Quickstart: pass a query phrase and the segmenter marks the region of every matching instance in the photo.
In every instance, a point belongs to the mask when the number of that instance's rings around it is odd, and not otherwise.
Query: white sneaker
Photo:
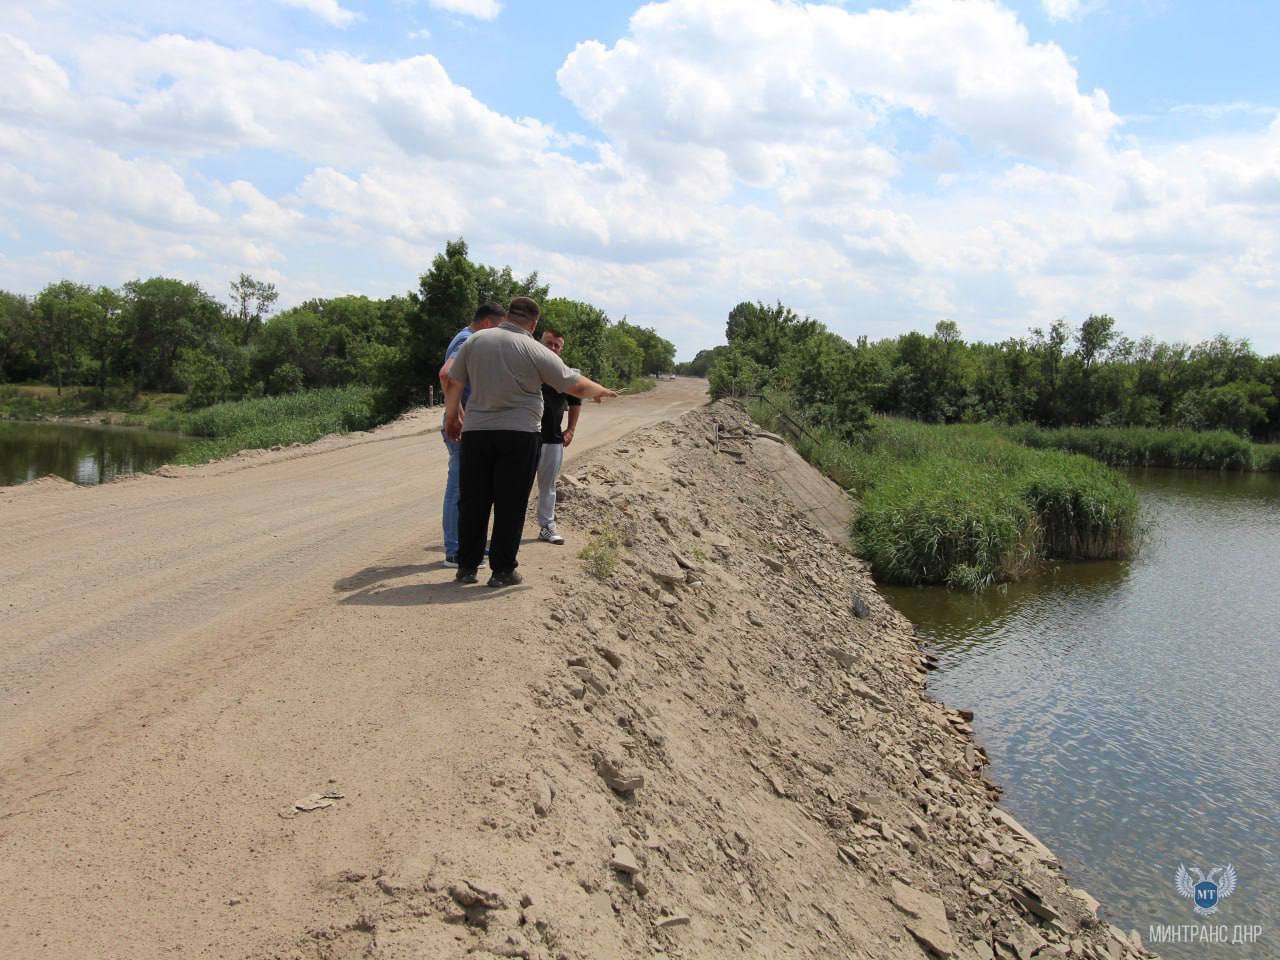
[[[562,545],[566,542],[563,537],[559,535],[554,524],[541,527],[538,538],[541,541],[556,545]]]

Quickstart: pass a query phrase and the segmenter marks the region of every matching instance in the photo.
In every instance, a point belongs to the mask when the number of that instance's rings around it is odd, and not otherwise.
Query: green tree
[[[410,295],[414,308],[408,317],[407,343],[388,385],[390,400],[398,407],[426,401],[428,387],[436,386],[436,374],[443,361],[443,354],[452,336],[472,322],[479,300],[477,289],[477,267],[469,260],[467,244],[461,238],[447,243],[445,251],[434,258],[430,269],[420,277],[418,290]]]
[[[729,349],[725,344],[716,347],[699,351],[691,361],[679,363],[676,369],[682,376],[707,377],[710,369],[719,357]]]
[[[614,326],[624,332],[640,347],[643,354],[641,374],[661,374],[674,370],[675,345],[663,338],[654,329],[641,327],[628,323],[625,317]]]
[[[1036,393],[1035,418],[1043,424],[1063,424],[1065,406],[1062,388],[1064,376],[1064,359],[1066,355],[1066,347],[1071,338],[1071,332],[1065,320],[1060,318],[1051,325],[1047,332],[1039,328],[1032,328],[1030,350],[1038,361],[1039,375]]]
[[[495,302],[505,307],[517,296],[530,297],[541,304],[549,296],[549,286],[540,283],[538,273],[534,271],[522,279],[516,278],[508,265],[499,269],[484,265],[477,265],[475,271],[475,283],[478,303]]]
[[[86,311],[82,333],[84,349],[87,355],[90,376],[100,392],[105,393],[122,351],[122,339],[124,324],[125,301],[120,293],[103,285],[91,294],[94,305],[93,309]]]
[[[806,317],[802,319],[793,311],[779,302],[770,308],[762,303],[741,302],[730,311],[726,327],[726,340],[730,346],[736,346],[760,368],[771,369],[779,363],[786,350],[792,343],[817,333],[821,326],[818,322]]]
[[[713,400],[725,397],[746,397],[754,394],[762,388],[766,381],[766,371],[749,356],[740,346],[730,345],[728,349],[718,357],[709,374],[710,393]]]
[[[156,277],[128,282],[124,287],[125,308],[123,322],[123,333],[128,342],[135,393],[144,389],[169,390],[179,386],[175,371],[178,354],[184,348],[205,346],[216,339],[224,318],[224,308],[196,284],[169,278]]]
[[[41,362],[52,375],[60,397],[67,375],[77,369],[80,350],[92,317],[100,308],[94,300],[92,288],[66,280],[46,286],[36,298],[35,305],[34,341]]]
[[[217,357],[204,349],[194,348],[181,348],[175,368],[175,375],[187,393],[187,406],[193,409],[224,401],[229,398],[232,382],[230,373]]]
[[[33,378],[38,375],[38,361],[33,344],[33,304],[28,297],[0,290],[0,383]]]
[[[644,364],[644,352],[641,347],[624,328],[614,325],[607,329],[604,337],[605,379],[606,385],[623,386],[642,375]]]
[[[232,308],[229,317],[234,321],[234,339],[242,346],[247,346],[256,338],[263,326],[265,317],[271,313],[278,298],[278,293],[274,284],[257,281],[247,273],[241,273],[239,279],[230,283],[231,304]]]
[[[825,330],[794,342],[784,356],[777,372],[780,383],[790,394],[795,403],[812,419],[840,432],[852,434],[866,429],[870,416],[867,397],[875,372],[875,362],[868,349],[855,347],[839,336]]]
[[[553,298],[543,303],[540,330],[555,329],[565,337],[565,345],[562,357],[567,365],[580,370],[591,378],[602,382],[606,376],[606,336],[610,323],[608,316],[601,310],[588,303],[562,298]]]
[[[1254,381],[1226,383],[1220,386],[1204,388],[1190,392],[1177,404],[1176,415],[1180,425],[1189,429],[1202,430],[1225,429],[1241,435],[1249,435],[1266,424],[1277,403],[1269,385]]]

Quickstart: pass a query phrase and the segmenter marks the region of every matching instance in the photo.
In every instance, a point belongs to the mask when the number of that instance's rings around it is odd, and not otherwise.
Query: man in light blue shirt
[[[445,559],[444,564],[449,567],[457,567],[457,555],[459,547],[459,479],[461,442],[449,439],[442,429],[442,436],[448,452],[448,467],[442,518]],[[458,332],[451,340],[445,354],[445,360],[438,374],[443,397],[448,381],[448,373],[456,356],[469,337],[474,333],[496,326],[506,317],[506,310],[498,303],[488,302],[478,307],[472,323]],[[464,408],[471,392],[469,386],[463,393],[461,402]]]

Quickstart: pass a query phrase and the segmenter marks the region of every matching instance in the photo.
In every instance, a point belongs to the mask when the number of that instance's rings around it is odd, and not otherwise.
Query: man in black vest
[[[539,540],[561,546],[564,541],[555,524],[556,485],[567,447],[572,443],[581,411],[581,400],[573,395],[560,392],[544,383],[542,387],[543,413],[541,433],[542,445],[537,473],[538,494],[537,505],[537,520],[539,527]],[[562,355],[564,336],[557,331],[549,328],[543,331],[541,343],[558,356]],[[568,410],[568,427],[561,431],[566,405]]]

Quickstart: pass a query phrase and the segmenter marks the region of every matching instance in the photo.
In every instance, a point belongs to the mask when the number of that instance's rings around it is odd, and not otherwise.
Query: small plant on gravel
[[[623,548],[623,539],[621,531],[611,525],[597,530],[579,554],[588,573],[602,581],[610,578],[615,571]]]

